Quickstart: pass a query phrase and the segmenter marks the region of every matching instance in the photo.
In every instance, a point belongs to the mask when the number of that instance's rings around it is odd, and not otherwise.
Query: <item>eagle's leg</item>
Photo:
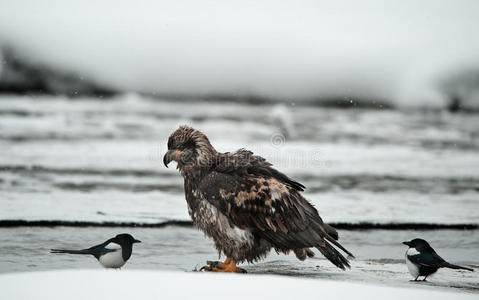
[[[246,273],[246,270],[239,268],[236,266],[236,262],[232,259],[227,257],[224,262],[214,261],[215,262],[207,261],[208,265],[201,268],[201,270],[216,272],[227,272],[242,273]]]

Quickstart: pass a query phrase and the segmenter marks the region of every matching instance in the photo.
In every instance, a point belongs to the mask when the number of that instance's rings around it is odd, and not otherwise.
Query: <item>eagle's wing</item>
[[[243,229],[249,229],[272,244],[276,250],[283,251],[316,247],[323,255],[340,268],[349,267],[348,260],[341,255],[330,243],[336,246],[352,256],[352,254],[345,249],[335,240],[337,233],[332,227],[324,223],[315,208],[305,199],[301,195],[294,185],[284,182],[277,178],[261,174],[253,174],[246,172],[236,172],[232,171],[226,173],[216,171],[212,171],[203,178],[199,185],[201,196],[212,204],[222,213],[230,219],[232,223]],[[271,168],[275,172],[280,173]]]

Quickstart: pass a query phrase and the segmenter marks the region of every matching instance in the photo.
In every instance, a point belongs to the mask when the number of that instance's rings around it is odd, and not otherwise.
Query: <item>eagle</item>
[[[349,260],[337,249],[343,250],[351,259],[355,257],[338,242],[338,233],[333,227],[323,222],[314,206],[302,196],[305,186],[273,168],[272,164],[250,151],[244,149],[223,153],[216,151],[205,134],[189,126],[182,125],[169,136],[166,155],[162,158],[166,168],[171,161],[176,161],[179,172],[184,179],[185,196],[189,214],[194,224],[209,237],[213,239],[220,258],[223,253],[227,258],[223,261],[208,261],[202,270],[208,271],[246,273],[236,265],[243,262],[252,263],[263,258],[273,249],[278,253],[289,254],[292,250],[298,259],[303,261],[308,257],[314,257],[314,252],[309,248],[316,248],[331,262],[340,269],[350,268]]]

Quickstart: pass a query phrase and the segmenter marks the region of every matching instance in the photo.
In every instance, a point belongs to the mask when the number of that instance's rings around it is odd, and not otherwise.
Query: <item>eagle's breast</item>
[[[265,241],[261,241],[248,229],[243,229],[233,224],[229,218],[222,213],[202,195],[201,191],[196,189],[191,189],[187,196],[188,212],[195,225],[208,236],[214,240],[215,246],[219,252],[238,261],[251,260],[256,259],[263,254],[270,249],[270,245],[265,245]]]
[[[188,210],[192,219],[196,226],[206,233],[206,234],[214,239],[225,240],[229,240],[232,242],[237,244],[252,243],[254,238],[250,230],[246,229],[242,229],[236,226],[222,213],[213,205],[208,200],[204,198],[200,191],[194,189],[192,192],[196,199],[196,207],[188,207]]]

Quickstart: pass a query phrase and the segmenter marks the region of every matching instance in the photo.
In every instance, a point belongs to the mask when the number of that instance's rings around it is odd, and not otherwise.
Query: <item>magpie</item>
[[[51,249],[50,253],[84,254],[92,255],[106,268],[121,268],[126,262],[130,257],[132,253],[132,248],[134,243],[140,243],[141,241],[135,239],[129,234],[123,233],[125,234],[119,234],[113,238],[110,239],[101,244],[86,249],[78,250],[56,249]]]
[[[428,242],[419,238],[408,241],[402,242],[409,247],[405,254],[406,259],[406,263],[409,271],[412,276],[415,277],[414,281],[418,280],[419,276],[424,276],[424,282],[428,276],[434,273],[440,268],[463,269],[463,270],[474,271],[474,270],[469,268],[451,264],[447,262],[436,253],[434,249],[430,246]]]

